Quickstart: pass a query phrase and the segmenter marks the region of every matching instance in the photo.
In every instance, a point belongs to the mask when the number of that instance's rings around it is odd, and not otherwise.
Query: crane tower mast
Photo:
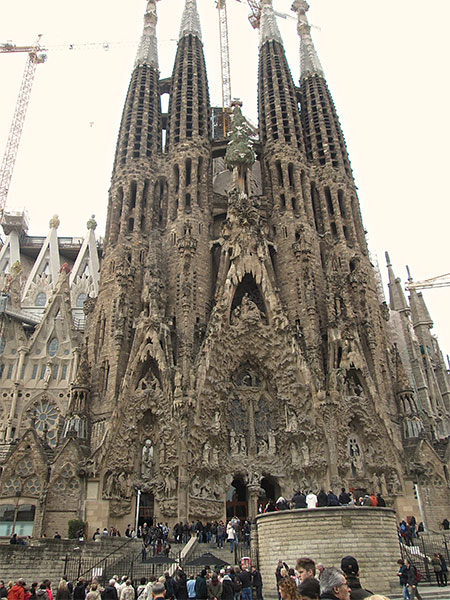
[[[18,47],[7,44],[0,46],[0,52],[28,52],[28,57],[25,68],[9,134],[5,151],[0,169],[0,222],[3,217],[7,199],[10,184],[14,168],[20,140],[31,93],[36,67],[39,64],[45,62],[47,56],[37,53],[41,50],[40,43],[41,34],[36,41],[31,47]]]

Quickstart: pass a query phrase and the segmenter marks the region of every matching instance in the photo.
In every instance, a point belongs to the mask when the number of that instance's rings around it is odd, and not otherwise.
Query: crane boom
[[[449,287],[450,285],[450,273],[434,277],[421,281],[414,282],[411,278],[405,285],[406,291],[418,290],[434,288]]]
[[[18,49],[23,47],[15,47],[17,50],[4,49],[6,45],[2,45],[2,52],[12,52],[10,51],[21,52],[28,51],[28,57],[25,68],[9,134],[4,155],[0,169],[0,222],[2,219],[6,204],[10,184],[15,164],[17,154],[33,83],[36,67],[39,64],[45,62],[46,56],[37,54],[41,49],[39,42],[42,35],[39,35],[37,41],[28,50]]]
[[[221,65],[222,87],[222,105],[224,110],[229,108],[231,104],[231,84],[230,61],[229,47],[228,24],[226,2],[226,0],[217,0],[217,6],[219,13],[220,41]]]

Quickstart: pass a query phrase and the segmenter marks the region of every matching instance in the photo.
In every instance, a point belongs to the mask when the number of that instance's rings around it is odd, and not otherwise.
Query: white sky
[[[351,0],[310,0],[309,21],[321,30],[313,29],[315,43],[341,120],[352,163],[371,252],[379,258],[385,280],[384,251],[389,250],[397,275],[405,279],[405,264],[409,264],[416,281],[449,272],[448,249],[450,207],[448,185],[450,129],[449,106],[450,0]],[[49,51],[47,63],[38,67],[6,209],[28,211],[31,235],[46,235],[52,214],[60,215],[59,235],[83,236],[89,216],[95,212],[99,236],[104,234],[108,189],[121,113],[137,47],[130,44],[106,50]],[[142,29],[146,0],[16,0],[0,2],[0,43],[10,40],[19,45],[31,44],[41,32],[43,44],[52,45],[86,42],[138,42]],[[244,100],[244,113],[256,123],[257,34],[247,22],[248,8],[245,1],[228,0],[233,95]],[[3,154],[27,55],[0,54],[0,150]],[[212,103],[221,103],[218,23],[214,0],[199,0]],[[158,29],[161,77],[170,76],[184,0],[160,0]],[[449,287],[424,292],[443,352],[450,352],[450,324],[448,318]],[[294,79],[299,79],[299,46],[294,19],[278,20]],[[291,14],[291,0],[274,0],[275,10]]]

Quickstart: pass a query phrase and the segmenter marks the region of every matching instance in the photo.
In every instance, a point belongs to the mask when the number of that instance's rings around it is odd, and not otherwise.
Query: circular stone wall
[[[396,562],[400,557],[396,523],[396,515],[393,509],[387,508],[348,506],[290,510],[263,514],[256,517],[257,542],[260,569],[263,580],[263,596],[276,596],[275,570],[279,558],[295,569],[297,557],[310,557],[317,563],[340,568],[341,558],[350,554],[359,561],[361,585],[374,593],[390,593],[392,589],[399,590]]]

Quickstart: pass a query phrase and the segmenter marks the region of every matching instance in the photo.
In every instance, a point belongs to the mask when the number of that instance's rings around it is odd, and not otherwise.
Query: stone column
[[[255,485],[251,484],[247,486],[248,494],[248,503],[249,519],[253,521],[253,520],[258,514],[258,502],[260,491],[260,484]]]

